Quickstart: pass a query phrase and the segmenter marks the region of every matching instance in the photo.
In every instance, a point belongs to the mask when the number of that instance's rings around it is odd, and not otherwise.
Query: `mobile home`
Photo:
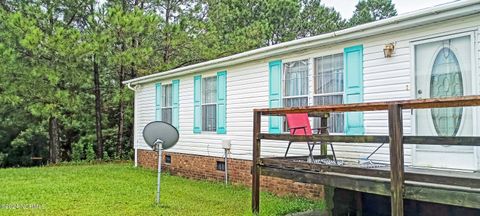
[[[229,156],[231,181],[249,184],[252,147],[253,108],[302,106],[368,102],[470,95],[480,95],[479,81],[480,61],[480,0],[468,0],[445,4],[334,32],[287,42],[201,63],[137,78],[125,82],[135,93],[134,132],[135,164],[153,167],[155,155],[143,140],[142,131],[146,124],[155,120],[169,121],[180,131],[179,143],[163,155],[172,172],[191,177],[221,179],[223,175],[221,168],[224,152],[222,142],[231,142]],[[414,135],[467,136],[480,135],[480,113],[477,108],[448,108],[404,113],[404,133]],[[406,145],[405,150],[405,165],[446,169],[461,169],[469,172],[480,170],[480,149],[473,147]],[[388,134],[387,111],[359,113],[336,113],[329,118],[329,132],[341,134]],[[342,160],[357,160],[370,154],[378,145],[368,144],[339,144],[335,145],[336,156]],[[278,117],[262,118],[263,131],[274,133],[283,133],[287,130],[283,119]],[[285,142],[271,141],[262,143],[262,155],[283,156],[287,145]],[[382,148],[371,157],[376,163],[388,163],[388,148]],[[306,145],[293,145],[288,155],[306,155],[308,151]],[[283,187],[276,185],[273,190],[295,192],[295,187]],[[318,120],[311,118],[312,125],[318,125]],[[269,180],[280,185],[281,180]]]

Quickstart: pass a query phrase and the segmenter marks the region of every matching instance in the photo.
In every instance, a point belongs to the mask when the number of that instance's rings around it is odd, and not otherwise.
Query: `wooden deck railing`
[[[435,99],[424,99],[350,104],[285,108],[257,109],[253,110],[253,151],[252,184],[252,210],[255,214],[259,212],[259,204],[261,157],[261,139],[295,141],[339,142],[350,143],[378,143],[389,142],[390,174],[391,211],[392,215],[403,215],[404,211],[403,207],[405,175],[403,145],[408,144],[431,145],[447,145],[480,146],[480,137],[453,137],[431,136],[404,136],[403,131],[402,110],[409,109],[422,109],[454,107],[480,106],[480,96],[466,96],[462,97],[458,97]],[[289,113],[309,113],[310,116],[321,116],[326,117],[332,112],[378,111],[379,110],[388,110],[388,120],[389,136],[367,136],[329,135],[295,136],[291,136],[287,134],[270,134],[261,132],[261,116],[283,116]],[[330,171],[344,173],[361,171],[345,167],[337,166],[339,167],[329,167]],[[444,177],[441,181],[455,185],[456,178]],[[428,179],[428,174],[411,175],[418,179]],[[375,172],[376,174],[385,176],[385,172]],[[369,172],[365,172],[364,175],[369,175]]]

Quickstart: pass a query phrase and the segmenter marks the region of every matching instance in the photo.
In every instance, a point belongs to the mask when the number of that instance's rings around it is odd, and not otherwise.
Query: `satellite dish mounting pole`
[[[154,151],[158,151],[158,162],[157,183],[156,204],[158,205],[160,202],[161,173],[162,157],[162,151],[170,148],[174,146],[178,142],[179,136],[178,130],[172,125],[166,122],[158,121],[154,121],[149,123],[144,127],[143,132],[143,136],[146,143]]]
[[[159,139],[158,138],[155,142],[155,145],[158,150],[158,165],[157,182],[157,189],[156,200],[156,204],[159,204],[160,202],[160,193],[161,175],[161,169],[162,153],[162,149],[163,141]]]

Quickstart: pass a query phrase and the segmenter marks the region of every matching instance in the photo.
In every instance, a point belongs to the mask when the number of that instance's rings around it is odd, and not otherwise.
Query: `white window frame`
[[[345,91],[344,86],[345,79],[344,62],[344,58],[343,60],[344,55],[343,52],[340,52],[336,53],[328,54],[316,57],[313,58],[313,89],[314,87],[312,94],[312,105],[320,105],[315,103],[315,98],[317,97],[328,96],[342,96],[342,105],[344,102],[344,95]],[[329,56],[333,58],[339,56],[342,61],[341,68],[342,66],[342,81],[341,85],[342,87],[342,91],[335,92],[321,93],[317,93],[317,78],[318,74],[317,67],[317,59],[323,58]],[[341,123],[340,131],[333,131],[333,128],[329,128],[329,133],[334,134],[343,134],[344,132],[344,128],[345,122],[344,113],[332,113],[331,116],[328,121],[329,121],[329,126],[331,126],[333,121],[335,121],[337,117],[338,118],[342,117],[343,121]],[[319,125],[320,120],[318,117],[314,122],[315,127],[320,127],[320,123]]]
[[[308,106],[315,105],[315,97],[338,95],[336,96],[342,96],[342,103],[344,103],[344,91],[345,93],[344,85],[345,77],[343,58],[344,51],[338,50],[338,52],[330,53],[325,53],[324,55],[307,57],[308,58],[299,58],[294,60],[288,61],[283,63],[282,80],[282,99],[283,107],[288,107],[284,105],[286,99],[302,98],[306,98]],[[342,59],[342,76],[343,74],[342,83],[343,90],[338,92],[321,93],[317,93],[316,89],[317,85],[316,81],[317,75],[317,66],[316,60],[323,57],[328,56],[333,56],[339,55]],[[304,95],[286,96],[286,65],[295,62],[299,62],[304,60],[307,64],[307,94]],[[343,117],[343,120],[340,131],[333,131],[329,130],[330,134],[343,134],[344,132],[345,119]],[[315,127],[319,127],[320,118],[314,118],[312,124]],[[286,121],[284,121],[284,132],[288,132],[287,127]],[[343,113],[333,114],[336,115],[344,115]],[[329,121],[335,121],[329,119]]]
[[[205,132],[210,133],[208,132],[215,133],[217,130],[217,114],[218,116],[217,109],[217,101],[216,97],[218,89],[217,82],[217,77],[215,76],[208,76],[206,77],[202,77],[201,91],[202,103],[201,101],[202,115],[202,132]],[[204,108],[208,106],[212,106],[213,105],[214,106],[215,120],[214,128],[213,130],[209,130],[205,127],[206,123],[205,121],[206,117],[206,113]],[[211,102],[207,103],[205,102],[206,86],[207,88],[206,81],[208,79],[214,79],[215,89],[215,95],[214,93],[215,102]]]
[[[285,107],[285,100],[292,99],[300,98],[304,98],[307,100],[306,105],[307,106],[309,105],[310,101],[310,78],[309,80],[310,74],[310,61],[309,57],[304,59],[300,59],[283,63],[282,68],[283,68],[282,75],[282,106]],[[287,69],[286,65],[289,64],[296,62],[303,62],[301,61],[305,61],[307,65],[307,70],[306,68],[307,75],[306,77],[307,81],[306,94],[304,95],[286,96],[286,87],[287,81],[286,74],[287,76],[286,69]],[[288,125],[285,118],[284,117],[283,126],[283,131],[285,132],[289,132],[288,127]]]
[[[284,107],[286,98],[287,99],[304,98],[308,99],[307,100],[307,104],[308,106],[310,98],[309,97],[309,81],[310,75],[309,71],[310,67],[310,62],[308,58],[307,59],[303,59],[287,62],[283,63],[282,68],[283,68],[282,75],[282,88],[283,86],[282,95],[282,103]],[[300,61],[305,61],[307,64],[307,75],[306,77],[307,81],[306,94],[304,95],[286,96],[286,82],[287,84],[286,77],[286,65],[289,64],[296,62],[302,62]]]
[[[168,123],[172,124],[173,112],[172,113],[173,107],[173,93],[172,84],[166,84],[161,86],[162,96],[161,101],[162,99],[162,105],[161,109],[162,121],[168,122]],[[170,121],[166,121],[166,120],[164,117],[164,111],[168,111],[169,109],[170,115]],[[167,100],[168,96],[170,99],[170,105],[167,105]],[[167,95],[167,91],[164,91],[168,88],[170,88],[169,95]]]

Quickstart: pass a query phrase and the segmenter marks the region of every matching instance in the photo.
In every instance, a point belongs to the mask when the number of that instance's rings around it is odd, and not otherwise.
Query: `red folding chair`
[[[309,119],[307,113],[296,113],[294,114],[286,114],[286,117],[289,131],[291,136],[310,136],[313,134],[313,130],[316,130],[316,134],[320,134],[322,128],[317,128],[313,129],[311,128]],[[312,162],[314,162],[313,153],[314,148],[316,144],[321,144],[323,143],[313,142],[307,142],[308,147],[309,151],[309,158],[310,158]],[[329,143],[330,145],[335,163],[337,163],[335,152],[332,143]],[[286,158],[290,147],[293,141],[290,141],[289,143],[284,157]]]

